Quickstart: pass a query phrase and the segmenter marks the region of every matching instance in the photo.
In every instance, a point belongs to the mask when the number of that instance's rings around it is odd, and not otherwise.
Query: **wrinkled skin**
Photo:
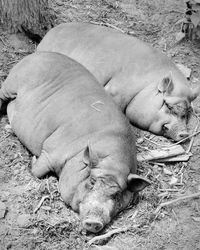
[[[42,52],[44,53],[35,53],[26,57],[13,68],[0,90],[0,102],[9,101],[7,109],[8,117],[13,130],[20,140],[34,155],[32,162],[32,173],[39,178],[52,171],[59,177],[59,188],[62,198],[66,204],[71,206],[73,210],[79,212],[84,228],[91,232],[99,232],[113,217],[117,213],[127,206],[134,195],[149,185],[149,181],[135,174],[137,169],[135,157],[135,143],[130,124],[120,110],[94,78],[83,66],[63,55],[55,53]]]
[[[79,208],[81,216],[83,219],[83,224],[85,228],[90,228],[93,221],[96,221],[96,228],[94,228],[95,231],[99,231],[99,228],[103,228],[103,225],[110,223],[111,218],[115,216],[119,212],[123,210],[131,201],[133,193],[126,189],[124,190],[118,185],[116,181],[109,178],[105,179],[97,179],[97,181],[93,183],[93,179],[88,181],[90,182],[86,184],[85,196],[82,203],[81,202]]]
[[[75,211],[79,212],[82,220],[83,227],[87,230],[95,233],[101,230],[105,225],[109,223],[114,216],[128,206],[132,200],[133,196],[150,184],[149,181],[135,174],[129,173],[127,177],[123,178],[126,167],[112,159],[108,161],[108,159],[99,159],[94,156],[94,152],[91,153],[91,149],[89,147],[85,149],[84,154],[81,158],[84,163],[83,169],[81,171],[80,179],[78,179],[78,184],[74,184],[77,180],[77,174],[75,174],[74,180],[69,172],[70,176],[64,170],[62,175],[61,173],[60,186],[61,194],[66,188],[66,184],[73,180],[73,185],[76,190],[75,194],[71,198],[71,194],[65,192],[64,201],[69,200],[72,207]],[[115,170],[120,168],[120,173]]]
[[[189,83],[185,77],[166,55],[151,47],[136,38],[121,33],[110,28],[86,23],[69,23],[59,25],[48,32],[38,46],[37,51],[47,51],[58,52],[74,59],[86,67],[96,78],[101,85],[105,87],[106,91],[112,96],[115,101],[121,108],[133,125],[156,134],[165,136],[174,140],[178,141],[188,136],[187,125],[187,119],[189,118],[191,109],[191,103],[199,93],[199,89],[191,89]],[[180,115],[178,106],[182,106],[182,110]],[[173,110],[178,110],[178,112],[170,112]]]
[[[156,117],[154,112],[154,110],[149,109],[147,113],[145,109],[141,110],[140,107],[143,106],[144,101],[149,97],[149,93],[151,90],[146,89],[147,91],[140,92],[129,104],[126,110],[126,114],[130,119],[136,121],[139,117],[138,123],[133,124],[139,127],[144,128],[156,134],[162,127],[162,135],[168,138],[170,138],[176,141],[180,141],[189,135],[187,131],[187,123],[191,114],[192,110],[190,103],[186,98],[184,99],[180,97],[176,96],[171,96],[171,92],[174,87],[173,83],[170,77],[166,77],[157,87],[157,92],[153,90],[152,96],[151,103],[157,110]]]

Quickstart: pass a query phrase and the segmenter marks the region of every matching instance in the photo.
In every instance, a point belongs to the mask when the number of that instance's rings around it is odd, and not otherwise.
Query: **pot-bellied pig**
[[[38,46],[37,51],[47,51],[58,52],[68,56],[74,59],[86,67],[113,98],[129,119],[132,124],[142,129],[147,130],[155,134],[162,135],[171,139],[178,141],[188,136],[187,125],[191,102],[197,95],[199,90],[191,89],[188,81],[171,60],[166,55],[143,42],[135,38],[110,28],[87,23],[67,23],[59,25],[48,32]]]
[[[24,58],[13,68],[0,89],[0,102],[8,101],[7,112],[11,127],[20,140],[33,154],[32,169],[33,174],[40,178],[52,171],[59,177],[59,188],[62,199],[76,211],[80,213],[83,226],[87,231],[98,232],[120,211],[124,209],[130,202],[134,194],[138,192],[148,185],[150,182],[136,174],[135,143],[130,124],[122,112],[95,79],[83,66],[71,59],[58,53],[38,52]]]

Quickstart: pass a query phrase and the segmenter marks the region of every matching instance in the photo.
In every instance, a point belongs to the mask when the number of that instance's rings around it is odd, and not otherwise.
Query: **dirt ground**
[[[60,197],[57,187],[57,181],[55,177],[50,176],[42,180],[37,179],[31,175],[30,168],[31,155],[12,132],[9,127],[7,116],[2,116],[0,124],[0,250],[9,249],[17,250],[28,249],[40,249],[44,250],[55,249],[85,249],[154,250],[196,250],[200,249],[200,199],[187,199],[163,208],[157,213],[154,212],[160,203],[175,199],[183,195],[188,195],[200,192],[200,146],[200,135],[196,136],[192,149],[192,156],[188,162],[165,164],[161,165],[147,163],[139,164],[139,173],[152,181],[152,185],[143,192],[128,209],[117,216],[100,234],[110,231],[115,228],[130,228],[126,231],[115,235],[106,240],[99,242],[99,246],[88,246],[88,242],[94,235],[85,233],[81,228],[78,215],[64,205]],[[200,79],[200,42],[184,41],[176,44],[176,34],[180,29],[179,20],[184,16],[184,0],[170,0],[166,1],[146,0],[135,1],[137,6],[130,5],[131,0],[116,0],[72,0],[68,1],[62,0],[56,0],[53,7],[56,13],[58,23],[70,21],[86,21],[99,23],[103,22],[119,28],[128,33],[141,39],[162,50],[175,62],[183,64],[192,70],[191,80],[194,86],[198,84],[196,79]],[[0,82],[3,82],[10,70],[20,59],[34,51],[36,45],[22,35],[11,35],[0,29]],[[136,134],[139,139],[138,144],[152,149],[152,144],[144,139],[144,136],[158,143],[162,143],[167,140],[148,133],[136,130]],[[193,118],[189,126],[191,133],[197,123],[197,119]],[[200,107],[200,98],[193,105]],[[182,145],[187,149],[189,141]],[[176,177],[176,182],[170,182]],[[39,207],[41,199],[43,203]]]

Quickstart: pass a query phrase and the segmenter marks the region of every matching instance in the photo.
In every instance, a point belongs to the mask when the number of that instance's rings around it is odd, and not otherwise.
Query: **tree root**
[[[172,204],[179,201],[187,199],[196,198],[200,196],[200,192],[196,192],[198,193],[190,194],[192,195],[183,196],[173,200],[162,203],[158,206],[154,213],[157,214],[160,210],[162,208]]]
[[[43,196],[36,208],[35,208],[33,212],[36,213],[42,205],[45,200],[45,199],[49,198],[48,199],[50,198],[49,195],[45,195],[47,196]]]
[[[119,233],[128,231],[131,227],[130,226],[128,227],[114,229],[102,235],[96,236],[92,238],[92,239],[88,241],[88,244],[89,246],[93,244],[97,241],[104,240],[112,236],[112,235],[117,234]]]

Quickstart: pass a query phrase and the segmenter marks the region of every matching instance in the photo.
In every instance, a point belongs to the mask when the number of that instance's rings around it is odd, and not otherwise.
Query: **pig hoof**
[[[31,170],[32,174],[38,178],[41,178],[50,172],[50,170],[48,166],[48,162],[46,157],[45,154],[41,154],[39,157],[33,156],[32,159],[31,166]]]
[[[90,232],[96,233],[102,230],[103,228],[103,223],[99,221],[88,219],[84,221],[83,224],[84,229],[85,229]]]

